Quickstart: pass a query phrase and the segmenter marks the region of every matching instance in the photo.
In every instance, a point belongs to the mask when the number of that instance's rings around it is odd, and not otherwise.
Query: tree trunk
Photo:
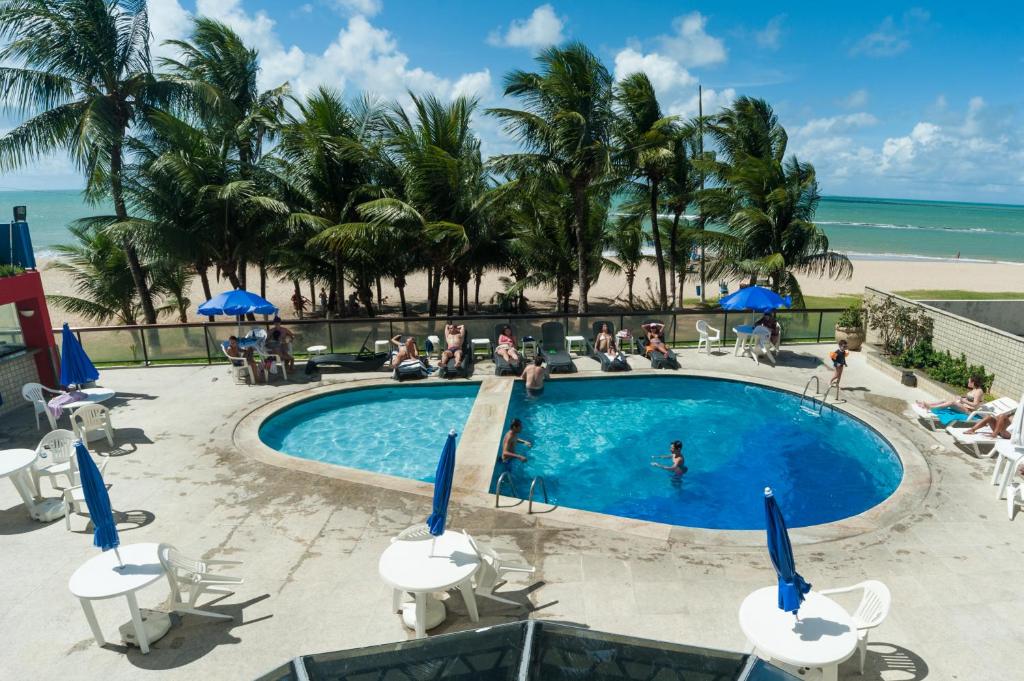
[[[677,297],[676,277],[677,271],[678,227],[680,216],[679,212],[674,212],[673,221],[670,233],[669,258],[669,276],[671,284],[671,298],[673,307],[682,306],[683,302],[683,293],[680,288],[678,298]]]
[[[474,306],[475,311],[480,312],[480,291],[482,280],[482,269],[477,269],[475,276]]]
[[[247,279],[248,261],[243,257],[239,262],[237,268],[237,276],[242,288],[247,290]]]
[[[573,188],[573,194],[575,218],[575,230],[578,264],[578,277],[579,297],[577,311],[582,314],[589,312],[588,294],[589,290],[589,247],[586,238],[589,209],[586,193],[586,187],[581,181],[575,181]],[[570,294],[566,294],[567,301]]]
[[[659,298],[661,309],[666,309],[668,305],[665,262],[660,233],[658,226],[658,181],[650,179],[650,211],[651,229],[658,274]]]
[[[373,298],[371,286],[371,280],[367,277],[361,277],[360,284],[357,288],[357,294],[367,312],[369,318],[375,317],[375,311],[373,303]]]
[[[334,262],[334,281],[331,288],[336,291],[335,301],[337,314],[342,317],[347,316],[347,312],[345,298],[345,292],[344,269],[342,260],[340,254],[336,254]]]
[[[136,291],[139,297],[145,319],[147,324],[155,324],[157,320],[157,315],[153,302],[153,298],[146,279],[146,274],[143,268],[136,247],[127,239],[123,239],[122,244],[129,266]],[[123,161],[121,140],[113,144],[111,148],[110,171],[111,192],[115,207],[115,215],[119,221],[125,221],[128,216],[123,194],[122,171]]]
[[[381,282],[381,277],[378,275],[376,278],[376,294],[377,304],[378,308],[383,309],[383,304]]]
[[[428,315],[432,318],[436,318],[438,309],[441,283],[441,268],[438,266],[434,266],[427,272],[430,279],[430,285],[428,305]]]
[[[259,269],[260,287],[260,296],[266,299],[267,293],[267,268],[265,262],[260,261],[258,265]]]
[[[233,289],[241,289],[243,287],[236,273],[234,263],[223,263],[221,269],[225,275]]]
[[[405,293],[406,279],[404,275],[394,278],[394,283],[398,291],[400,300],[401,314],[404,317],[408,317],[407,303]]]
[[[628,291],[628,302],[630,310],[635,310],[634,301],[634,292],[635,270],[627,270],[626,274]]]
[[[200,279],[204,295],[206,300],[210,300],[212,297],[212,293],[208,273],[208,266],[203,266],[197,263],[195,266],[196,271]],[[214,316],[209,316],[208,319],[210,322],[214,322]]]
[[[454,282],[453,278],[449,272],[447,279],[447,304],[446,315],[450,317],[453,313],[453,304]]]

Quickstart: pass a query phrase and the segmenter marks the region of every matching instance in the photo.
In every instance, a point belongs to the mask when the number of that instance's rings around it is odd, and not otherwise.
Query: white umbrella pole
[[[119,552],[118,548],[115,547],[113,550],[117,559],[119,564],[118,569],[124,569],[125,566]]]

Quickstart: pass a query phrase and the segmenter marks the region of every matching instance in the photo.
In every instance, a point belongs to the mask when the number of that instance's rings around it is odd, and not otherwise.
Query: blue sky
[[[186,35],[190,16],[198,11],[229,23],[262,52],[265,87],[287,80],[299,94],[322,82],[354,94],[366,88],[386,98],[402,97],[406,90],[433,90],[446,98],[462,92],[477,95],[485,107],[500,104],[502,77],[512,68],[531,68],[532,57],[543,45],[581,39],[619,76],[642,68],[652,77],[666,111],[684,116],[695,114],[697,82],[705,85],[705,109],[715,110],[740,93],[765,98],[773,104],[790,134],[790,151],[815,164],[825,194],[1024,203],[1024,127],[1022,89],[1024,5],[979,3],[898,4],[889,2],[833,3],[646,3],[627,9],[626,3],[605,1],[532,3],[369,0],[316,0],[288,3],[265,0],[150,0],[155,41]],[[18,173],[0,175],[0,188],[75,187],[81,183],[65,159],[55,158]],[[476,123],[487,154],[515,149],[492,120],[479,115]],[[0,129],[18,122],[0,117]]]

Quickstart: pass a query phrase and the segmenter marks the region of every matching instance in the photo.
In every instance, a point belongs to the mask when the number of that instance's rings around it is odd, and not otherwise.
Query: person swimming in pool
[[[525,368],[522,375],[528,394],[535,395],[539,394],[544,388],[544,382],[547,374],[543,365],[543,360],[542,356],[538,354],[534,358],[532,363]]]
[[[514,418],[510,425],[510,428],[504,437],[502,447],[501,459],[503,463],[507,463],[512,459],[517,459],[523,462],[527,462],[527,457],[515,451],[515,447],[517,443],[532,448],[532,442],[521,438],[522,424],[518,418]]]
[[[680,476],[686,472],[685,460],[682,451],[682,442],[678,440],[671,442],[669,455],[658,455],[652,456],[651,465],[671,472],[676,476]],[[658,462],[654,459],[671,459],[671,465],[666,465]]]

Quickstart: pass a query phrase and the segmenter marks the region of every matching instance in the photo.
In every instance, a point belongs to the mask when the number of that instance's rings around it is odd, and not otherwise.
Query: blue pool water
[[[876,432],[854,418],[827,409],[820,418],[798,408],[799,396],[744,383],[692,377],[617,378],[549,381],[539,398],[528,397],[520,383],[513,390],[505,427],[516,416],[524,422],[523,438],[533,441],[533,448],[518,447],[530,460],[509,465],[519,494],[524,496],[533,476],[543,476],[552,502],[572,508],[684,526],[719,529],[760,529],[764,527],[763,488],[772,487],[791,528],[827,523],[861,513],[886,499],[899,485],[903,470],[896,452]],[[651,455],[667,454],[671,440],[682,440],[687,470],[681,477],[651,466]],[[498,461],[494,478],[506,467]]]
[[[344,391],[304,401],[274,414],[260,425],[260,439],[270,447],[290,455],[379,473],[432,482],[438,459],[450,428],[460,432],[468,417],[478,390],[478,383],[425,386],[378,387]]]

